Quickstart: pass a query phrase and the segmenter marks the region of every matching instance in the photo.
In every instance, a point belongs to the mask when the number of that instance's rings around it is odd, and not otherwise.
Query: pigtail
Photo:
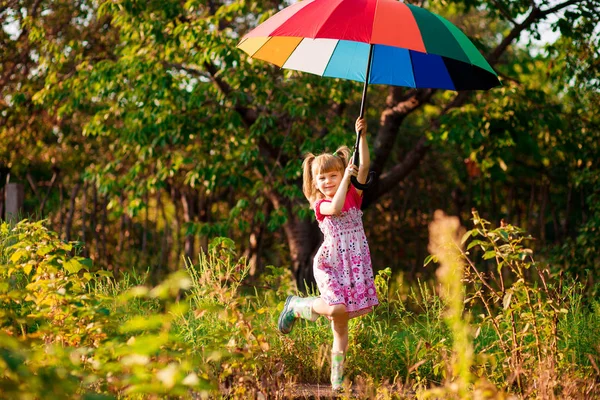
[[[334,154],[340,158],[342,160],[344,168],[348,166],[351,160],[351,151],[346,145],[339,147]]]
[[[303,192],[305,196],[308,200],[312,208],[313,201],[315,200],[316,188],[314,184],[314,179],[312,175],[312,166],[313,162],[316,158],[314,154],[308,153],[305,157],[302,165],[303,173]]]

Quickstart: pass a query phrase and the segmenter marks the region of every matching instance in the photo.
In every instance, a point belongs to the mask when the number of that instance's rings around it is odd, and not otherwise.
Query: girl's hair
[[[317,200],[324,198],[324,195],[316,188],[315,177],[319,174],[337,170],[343,172],[350,160],[351,150],[346,146],[342,146],[336,150],[333,154],[329,153],[324,153],[317,156],[309,152],[305,157],[302,165],[303,171],[303,193],[310,203],[311,209]]]

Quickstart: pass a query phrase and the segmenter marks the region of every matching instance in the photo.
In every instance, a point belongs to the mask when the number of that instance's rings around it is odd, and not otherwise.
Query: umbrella
[[[446,19],[419,7],[394,0],[303,0],[285,8],[258,26],[243,37],[237,46],[253,58],[267,61],[283,68],[307,72],[323,76],[364,82],[360,113],[363,118],[368,84],[384,84],[398,86],[455,90],[489,89],[500,84],[496,73],[466,35]],[[360,135],[357,131],[353,162],[358,165],[359,157],[358,150]],[[366,188],[371,180],[372,174],[366,186],[353,179],[353,184],[362,189]]]

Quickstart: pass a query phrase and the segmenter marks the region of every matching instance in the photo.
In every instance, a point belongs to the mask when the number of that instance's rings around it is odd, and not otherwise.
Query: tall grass
[[[328,385],[331,332],[329,322],[323,318],[314,323],[300,321],[289,336],[280,335],[275,325],[286,295],[298,292],[287,267],[272,267],[250,286],[246,259],[237,256],[233,241],[223,238],[214,239],[207,252],[155,287],[148,286],[143,275],[126,275],[118,282],[70,253],[71,248],[38,223],[26,223],[16,226],[0,225],[0,393],[23,393],[40,398],[49,393],[71,399],[99,393],[109,398],[288,398],[296,396],[299,383]],[[597,383],[600,376],[600,305],[597,299],[584,299],[580,286],[550,274],[525,247],[527,235],[514,226],[491,228],[489,223],[474,214],[474,228],[458,239],[456,223],[441,222],[437,248],[433,244],[431,260],[440,262],[439,282],[417,282],[409,288],[395,286],[388,269],[377,272],[376,285],[381,303],[373,313],[351,321],[346,373],[359,398],[396,398],[592,398],[600,395]],[[37,279],[53,273],[66,285],[31,285]],[[60,309],[69,310],[76,318],[64,319]],[[48,305],[34,299],[54,299]]]

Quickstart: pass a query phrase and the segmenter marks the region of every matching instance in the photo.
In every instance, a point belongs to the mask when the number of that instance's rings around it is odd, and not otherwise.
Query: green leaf
[[[84,268],[84,264],[83,266],[78,260],[74,259],[71,259],[64,262],[63,267],[65,270],[71,274],[77,274],[80,270]]]
[[[50,245],[45,245],[39,247],[36,253],[39,256],[44,256],[50,252],[54,250],[54,246]]]
[[[158,329],[162,327],[165,320],[165,316],[161,315],[144,316],[140,315],[141,316],[136,316],[129,320],[123,325],[119,328],[119,332],[124,333],[128,333],[142,331],[152,331]]]
[[[429,255],[425,258],[424,262],[424,266],[426,266],[433,261],[433,262],[437,263],[438,261],[437,257],[434,255]]]
[[[472,234],[472,230],[468,230],[470,231],[465,232],[461,239],[460,243],[463,244],[465,243]]]
[[[496,252],[493,250],[489,250],[491,251],[488,251],[484,254],[483,259],[486,260],[496,257]]]
[[[472,240],[467,247],[467,250],[469,250],[475,246],[478,245],[480,245],[485,248],[487,244],[488,243],[480,240]]]
[[[508,291],[505,295],[503,299],[503,307],[506,311],[510,305],[510,304],[512,297],[512,291]]]
[[[99,276],[103,277],[112,278],[113,277],[113,273],[110,271],[102,270],[96,271],[96,273]]]
[[[14,252],[10,258],[10,261],[14,263],[17,263],[21,258],[25,257],[30,253],[25,249],[20,249]]]

